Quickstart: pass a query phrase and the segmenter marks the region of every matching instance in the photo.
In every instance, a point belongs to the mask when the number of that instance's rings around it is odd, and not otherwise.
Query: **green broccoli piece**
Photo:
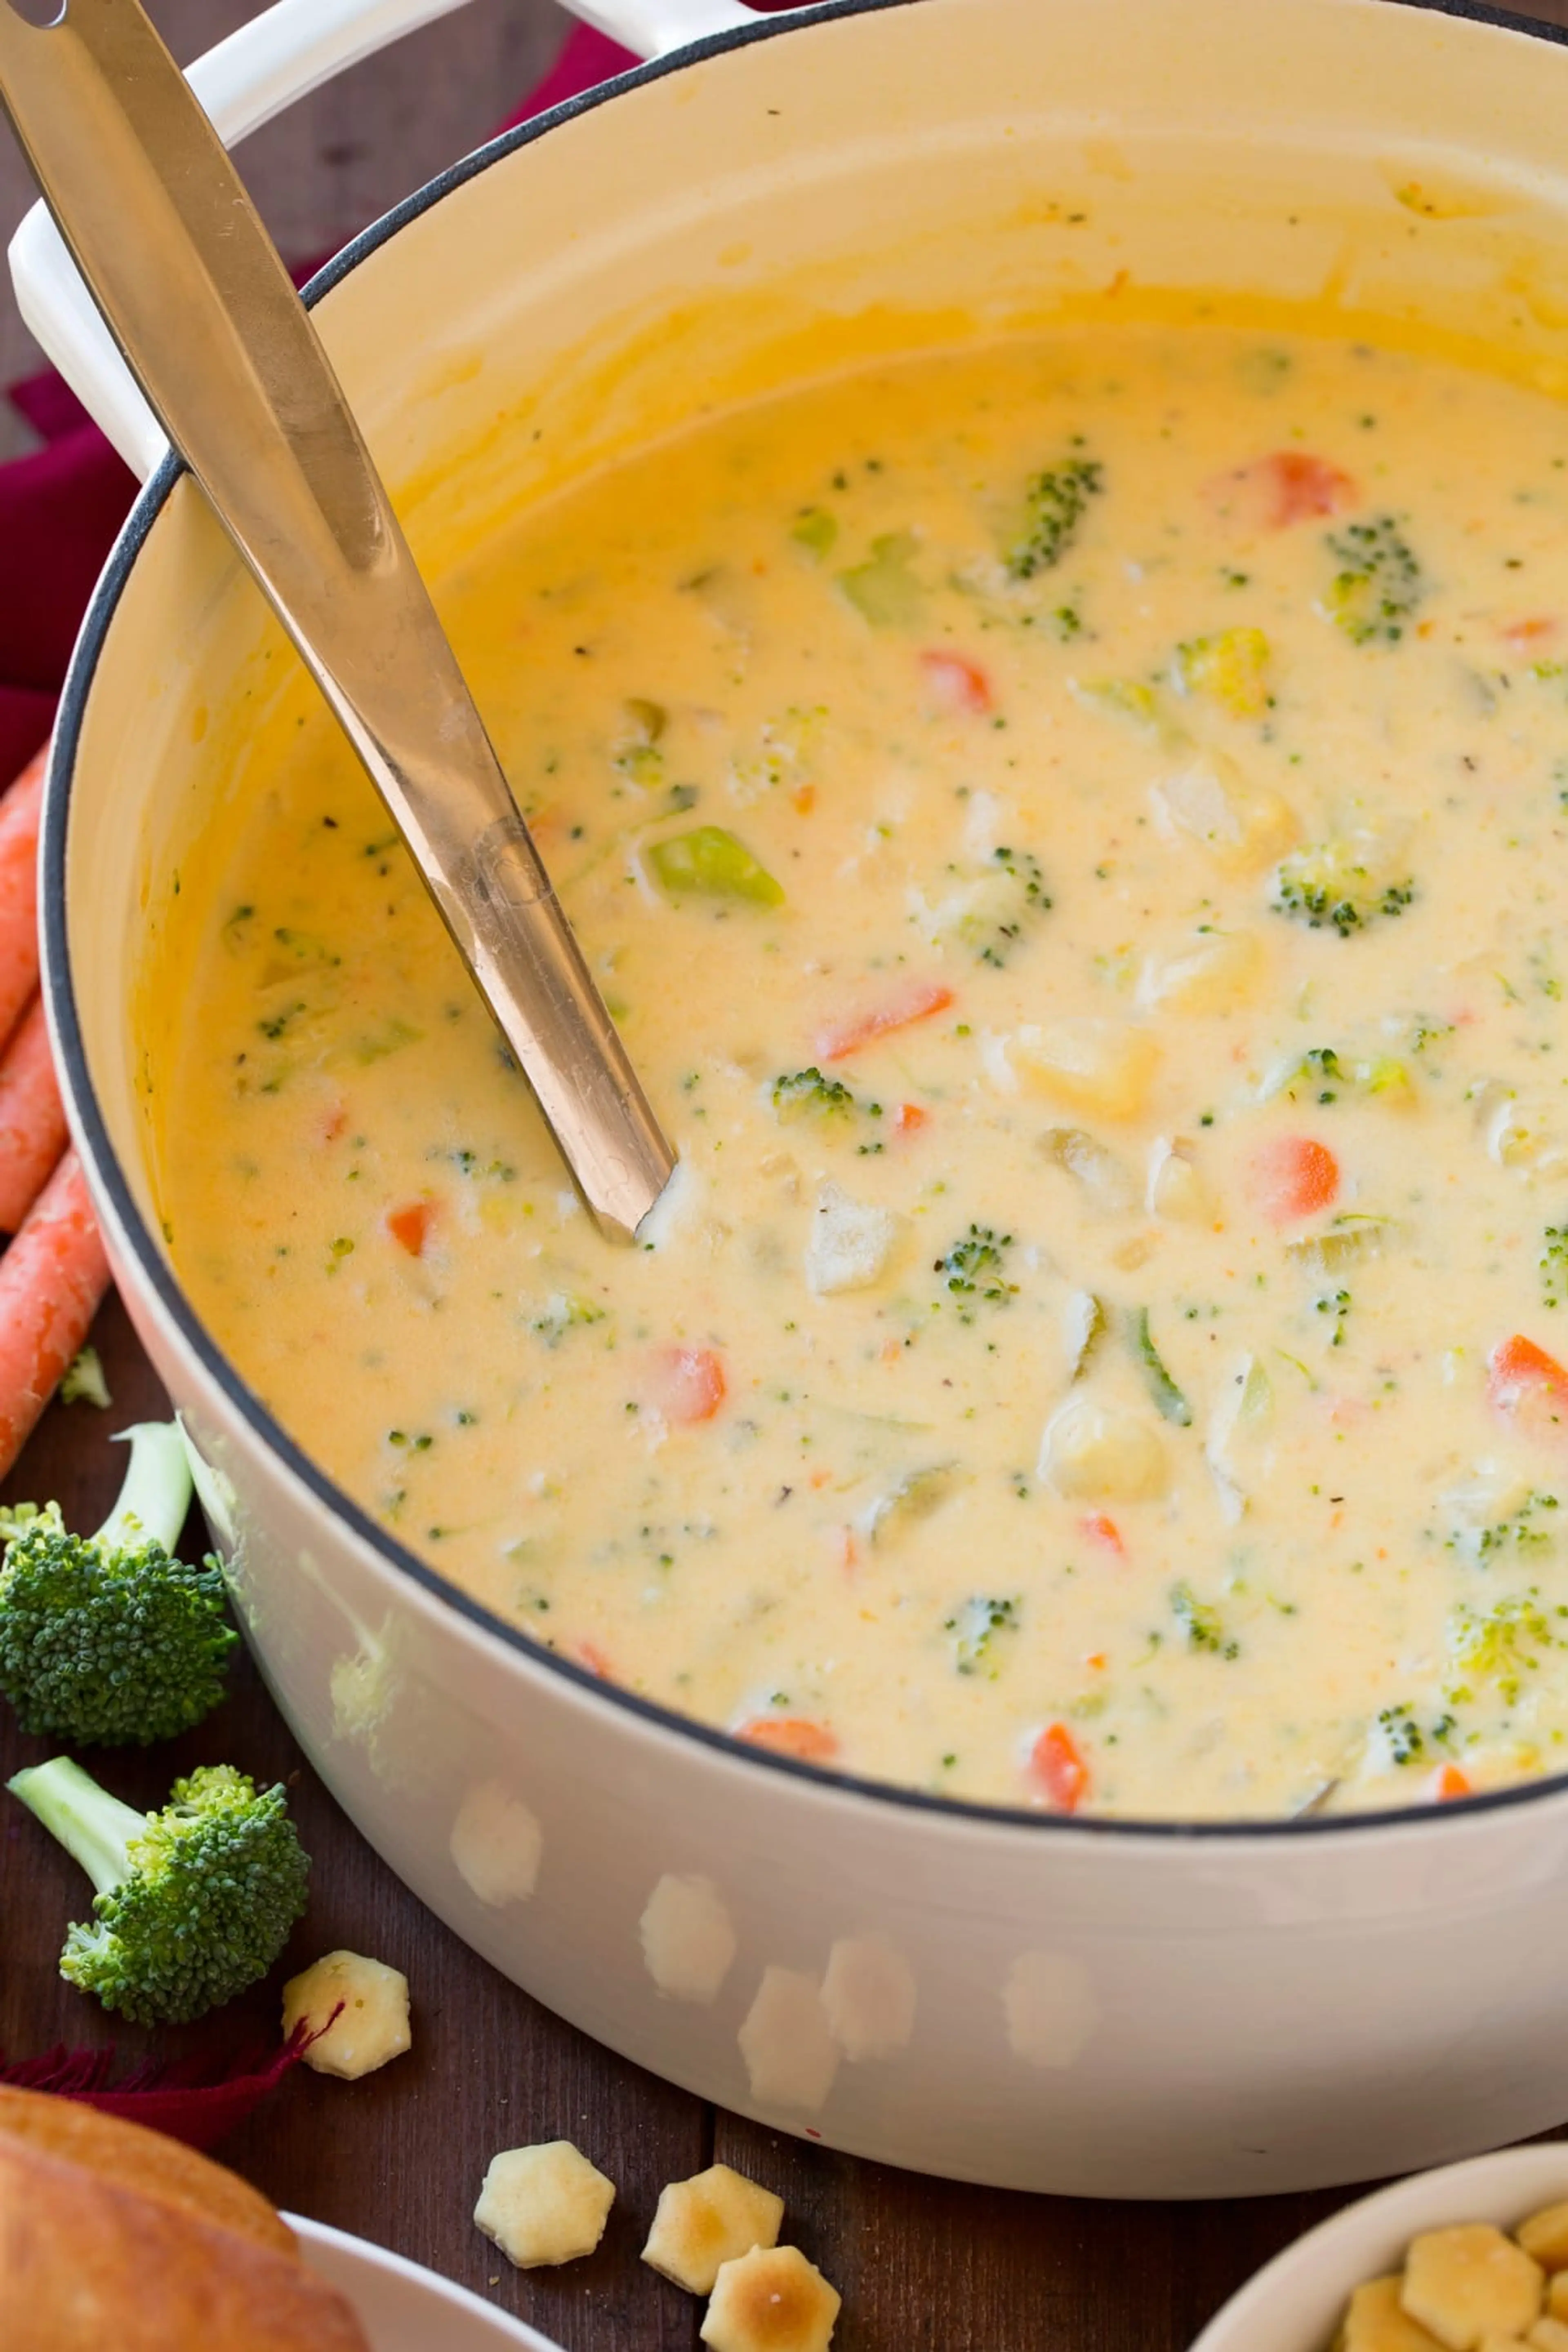
[[[999,1669],[990,1659],[994,1636],[1020,1630],[1022,1601],[1016,1597],[973,1596],[943,1622],[943,1630],[953,1635],[953,1663],[958,1675],[971,1677],[985,1667],[994,1680]]]
[[[1568,1301],[1568,1224],[1545,1227],[1538,1262],[1544,1306],[1553,1309]]]
[[[1415,899],[1415,885],[1409,878],[1387,879],[1367,860],[1377,853],[1355,838],[1332,840],[1305,847],[1284,859],[1275,870],[1272,906],[1314,929],[1331,927],[1343,938],[1379,917],[1398,918]]]
[[[89,1402],[100,1410],[110,1410],[112,1404],[100,1357],[93,1346],[88,1345],[79,1350],[62,1377],[58,1391],[61,1402],[67,1404],[81,1402]]]
[[[93,1925],[71,1924],[61,1953],[60,1972],[67,1980],[97,1996],[105,2007],[138,2023],[188,2022],[234,1997],[268,1970],[305,1908],[309,1858],[299,1844],[281,1785],[258,1792],[252,1779],[226,1766],[204,1768],[174,1782],[167,1806],[146,1815],[111,1797],[71,1759],[61,1756],[16,1774],[8,1787],[86,1870],[96,1888]]]
[[[857,1107],[853,1092],[840,1081],[826,1077],[817,1066],[812,1066],[796,1073],[779,1076],[770,1090],[773,1106],[781,1120],[793,1121],[805,1118],[833,1118],[851,1117]]]
[[[1103,489],[1103,467],[1098,461],[1074,458],[1032,478],[1026,492],[1026,517],[1022,533],[1006,556],[1006,569],[1013,579],[1024,582],[1057,566],[1074,542],[1090,499]]]
[[[132,1458],[115,1510],[93,1537],[68,1533],[57,1504],[0,1512],[0,1538],[8,1538],[0,1577],[0,1690],[13,1706],[24,1730],[87,1744],[146,1743],[173,1737],[201,1721],[221,1700],[229,1656],[238,1638],[225,1618],[226,1590],[221,1566],[214,1557],[190,1567],[172,1554],[192,1498],[192,1478],[181,1430],[172,1423],[141,1423],[128,1432]]]
[[[1170,1595],[1172,1610],[1191,1650],[1212,1653],[1229,1662],[1239,1654],[1239,1643],[1227,1635],[1220,1611],[1215,1605],[1200,1601],[1189,1582],[1184,1579],[1173,1587]]]
[[[1419,1760],[1426,1751],[1426,1739],[1409,1705],[1403,1704],[1380,1710],[1377,1717],[1377,1725],[1384,1738],[1389,1760],[1394,1767],[1403,1767]]]
[[[1340,566],[1324,601],[1327,614],[1354,645],[1399,643],[1425,594],[1420,565],[1392,516],[1384,515],[1364,522],[1348,524],[1342,532],[1326,534],[1326,546]]]
[[[979,962],[997,970],[1004,969],[1031,923],[1051,911],[1052,899],[1046,890],[1042,867],[1031,852],[1001,845],[991,853],[986,881],[957,924],[958,936],[973,950]]]
[[[1014,1236],[972,1222],[965,1235],[960,1238],[944,1255],[933,1261],[933,1270],[942,1280],[943,1288],[960,1301],[960,1321],[972,1322],[975,1306],[982,1302],[993,1306],[1004,1306],[1018,1294],[1018,1285],[1006,1279],[1006,1255],[1013,1246]]]

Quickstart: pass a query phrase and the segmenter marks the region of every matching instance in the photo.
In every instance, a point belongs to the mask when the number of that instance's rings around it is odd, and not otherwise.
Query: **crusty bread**
[[[14,2352],[366,2352],[365,2339],[346,2302],[306,2268],[288,2231],[263,2200],[218,2166],[135,2126],[78,2110],[86,2122],[32,2116],[30,2131],[0,2130],[0,2342]],[[90,2147],[107,2162],[79,2161]]]
[[[103,2115],[79,2101],[0,2085],[0,2140],[20,2141],[41,2153],[86,2167],[100,2177],[240,2233],[278,2253],[293,2254],[294,2239],[268,2201],[231,2171],[164,2135],[118,2117]]]

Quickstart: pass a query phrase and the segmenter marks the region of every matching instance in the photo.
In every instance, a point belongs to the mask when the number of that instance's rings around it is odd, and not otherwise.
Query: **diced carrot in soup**
[[[942,711],[978,716],[990,713],[994,707],[993,690],[986,673],[976,661],[947,650],[928,650],[921,654],[920,665],[931,702]]]
[[[1089,1792],[1091,1773],[1071,1730],[1060,1721],[1047,1726],[1036,1741],[1031,1755],[1032,1775],[1056,1811],[1070,1813],[1076,1811]]]
[[[829,1727],[804,1718],[758,1717],[741,1726],[734,1736],[750,1744],[800,1761],[821,1763],[832,1762],[839,1755],[838,1742]]]
[[[717,1415],[726,1398],[727,1385],[722,1359],[711,1349],[673,1346],[657,1351],[649,1400],[669,1422],[689,1426],[706,1422]]]
[[[1317,1215],[1332,1205],[1340,1189],[1340,1165],[1329,1147],[1312,1137],[1283,1136],[1271,1139],[1252,1157],[1249,1173],[1254,1200],[1263,1214],[1278,1225],[1298,1223]]]
[[[427,1199],[406,1203],[387,1213],[387,1229],[395,1242],[410,1255],[418,1257],[423,1255],[434,1218],[434,1204]]]
[[[1568,1370],[1539,1344],[1517,1333],[1494,1348],[1488,1363],[1488,1395],[1495,1411],[1523,1434],[1541,1441],[1568,1436]]]
[[[884,1036],[922,1022],[951,1006],[954,1000],[952,989],[939,982],[921,982],[839,1024],[830,1024],[816,1033],[816,1050],[826,1062],[844,1060]]]

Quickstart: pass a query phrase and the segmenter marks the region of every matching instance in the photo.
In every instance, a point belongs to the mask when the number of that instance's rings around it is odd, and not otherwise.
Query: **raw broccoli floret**
[[[1364,522],[1347,524],[1342,532],[1327,534],[1326,546],[1340,566],[1325,598],[1325,609],[1340,629],[1356,645],[1398,643],[1421,604],[1425,592],[1420,565],[1392,516],[1384,515]]]
[[[1090,499],[1103,490],[1103,467],[1098,461],[1076,458],[1037,474],[1029,481],[1026,496],[1026,520],[1021,535],[1006,555],[1006,569],[1013,578],[1023,582],[1057,566],[1074,541]]]
[[[62,1377],[58,1391],[61,1402],[67,1404],[86,1401],[100,1410],[110,1410],[112,1402],[100,1358],[95,1348],[87,1344],[77,1354]]]
[[[231,1999],[268,1970],[305,1906],[309,1863],[288,1815],[282,1786],[258,1792],[253,1780],[227,1766],[204,1768],[174,1782],[167,1806],[145,1815],[109,1795],[71,1759],[61,1757],[16,1774],[8,1787],[85,1869],[96,1887],[93,1925],[72,1924],[60,1956],[61,1975],[133,2022],[187,2022]]]
[[[93,1537],[78,1537],[67,1530],[57,1504],[0,1513],[0,1538],[9,1538],[0,1573],[0,1686],[27,1733],[59,1736],[78,1744],[143,1744],[174,1736],[202,1720],[222,1698],[228,1659],[238,1637],[225,1619],[225,1581],[215,1557],[189,1566],[172,1554],[191,1501],[192,1479],[182,1433],[173,1423],[142,1423],[127,1432],[132,1457],[115,1511]]]

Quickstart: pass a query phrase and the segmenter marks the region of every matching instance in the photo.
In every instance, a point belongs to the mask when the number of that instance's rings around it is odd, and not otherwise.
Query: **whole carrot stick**
[[[109,1267],[77,1153],[68,1149],[0,1261],[0,1477],[8,1471],[71,1360],[79,1350],[109,1281]]]
[[[40,810],[47,748],[39,751],[0,799],[0,1041],[9,1037],[37,984],[39,967],[37,915],[37,860]]]
[[[67,1145],[67,1121],[55,1073],[42,1001],[36,994],[0,1057],[0,1234],[16,1232]]]

